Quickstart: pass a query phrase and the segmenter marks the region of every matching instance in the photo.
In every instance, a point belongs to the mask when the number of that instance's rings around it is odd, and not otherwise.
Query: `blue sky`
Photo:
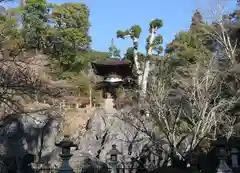
[[[116,45],[121,49],[122,55],[128,47],[132,46],[131,40],[126,40],[116,39],[116,31],[119,29],[126,29],[130,27],[135,24],[141,25],[142,29],[142,33],[141,37],[139,41],[140,50],[144,52],[145,40],[148,34],[148,24],[152,19],[159,18],[163,20],[163,27],[158,31],[163,35],[164,39],[164,44],[168,43],[169,41],[173,39],[176,32],[183,29],[187,29],[189,24],[191,20],[191,15],[195,8],[192,2],[195,0],[182,0],[186,2],[183,3],[179,0],[113,0],[87,0],[83,1],[88,5],[91,11],[91,15],[90,19],[92,26],[90,32],[93,41],[92,46],[95,50],[107,51],[113,37]]]
[[[49,2],[57,3],[72,2],[81,2],[85,3],[89,6],[90,10],[90,21],[92,26],[90,30],[90,34],[92,37],[92,48],[101,51],[107,51],[113,37],[117,46],[121,51],[123,55],[127,48],[132,45],[131,40],[126,40],[116,39],[116,31],[119,29],[126,29],[130,27],[135,24],[141,25],[143,31],[141,37],[139,41],[140,45],[140,51],[145,52],[145,40],[148,34],[148,24],[152,19],[159,18],[163,20],[163,26],[158,32],[163,35],[164,39],[163,46],[170,42],[174,37],[180,30],[187,30],[191,22],[191,18],[192,14],[197,8],[207,13],[210,8],[214,8],[215,4],[214,1],[225,1],[223,0],[67,0],[50,0]],[[235,5],[236,0],[224,0],[228,2],[227,5],[229,9],[233,9]],[[208,2],[212,1],[212,5]]]
[[[89,6],[91,14],[90,17],[90,21],[92,26],[90,30],[90,34],[92,37],[92,47],[97,50],[107,51],[113,37],[116,45],[121,49],[121,53],[123,54],[129,46],[132,46],[132,42],[129,40],[122,40],[116,38],[116,31],[119,29],[126,29],[130,27],[135,24],[141,25],[143,31],[139,42],[140,50],[144,52],[145,50],[145,40],[148,35],[148,29],[149,23],[152,19],[159,18],[163,20],[163,26],[158,32],[163,35],[164,40],[164,44],[169,43],[180,30],[187,30],[191,22],[191,17],[196,8],[204,11],[212,7],[207,7],[206,3],[213,0],[81,0]],[[227,0],[230,1],[237,1],[235,0]]]

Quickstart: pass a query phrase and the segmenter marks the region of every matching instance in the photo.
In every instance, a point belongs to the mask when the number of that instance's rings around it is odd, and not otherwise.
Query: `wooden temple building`
[[[92,65],[93,70],[96,75],[103,77],[103,80],[96,85],[97,88],[102,90],[105,99],[108,93],[114,98],[112,99],[116,99],[116,89],[120,87],[127,88],[132,88],[137,85],[136,84],[134,75],[132,71],[132,62],[128,60],[122,60],[114,58],[107,58],[109,59],[105,59],[97,60],[91,63]]]

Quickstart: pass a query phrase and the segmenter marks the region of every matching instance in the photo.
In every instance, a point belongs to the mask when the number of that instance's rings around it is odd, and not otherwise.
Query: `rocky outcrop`
[[[37,113],[32,113],[28,115],[12,115],[5,118],[1,123],[0,133],[1,139],[1,143],[0,143],[2,150],[1,154],[1,158],[6,161],[16,162],[16,166],[20,169],[24,156],[31,154],[35,156],[35,160],[40,163],[41,161],[46,160],[43,158],[51,158],[54,149],[56,149],[55,144],[55,140],[59,132],[61,124],[61,117],[54,116],[39,112]],[[43,164],[48,164],[47,162]]]
[[[85,133],[81,134],[81,129],[77,130],[75,127],[75,133],[71,135],[74,142],[78,144],[79,150],[76,151],[72,150],[73,156],[69,164],[74,168],[81,168],[85,170],[90,170],[89,165],[102,170],[106,170],[106,164],[109,160],[108,153],[112,147],[113,144],[116,144],[118,149],[121,153],[119,160],[123,164],[130,163],[132,158],[136,158],[140,155],[142,148],[150,143],[149,137],[135,128],[130,124],[122,120],[121,114],[110,106],[112,109],[104,109],[100,108],[95,111],[95,113],[91,116],[86,125]],[[49,116],[45,114],[37,113],[33,113],[30,115],[13,115],[8,117],[1,125],[0,131],[1,141],[1,146],[4,146],[6,150],[1,152],[4,158],[22,158],[24,155],[31,154],[35,156],[35,161],[46,166],[56,167],[60,166],[61,160],[59,157],[60,149],[55,147],[55,141],[61,140],[62,134],[59,133],[63,121],[62,117],[54,116]],[[128,112],[130,108],[124,108],[121,112]]]
[[[137,158],[139,157],[143,147],[150,143],[149,137],[145,134],[139,131],[130,124],[122,120],[121,114],[115,110],[115,112],[110,109],[97,109],[94,114],[89,120],[86,127],[86,132],[79,141],[79,150],[73,152],[74,154],[70,162],[73,167],[80,167],[83,165],[83,161],[80,161],[79,158],[87,158],[107,163],[109,161],[109,157],[108,153],[111,149],[113,144],[116,144],[118,149],[122,153],[119,157],[119,161],[126,166],[126,164],[132,162],[131,158]],[[128,107],[121,111],[129,111]],[[157,162],[157,159],[154,160]]]

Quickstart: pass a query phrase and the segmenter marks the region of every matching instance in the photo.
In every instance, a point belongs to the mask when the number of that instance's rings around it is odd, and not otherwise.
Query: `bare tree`
[[[18,112],[23,112],[23,102],[27,100],[34,100],[36,95],[43,96],[56,97],[60,91],[55,87],[50,85],[49,81],[42,79],[38,73],[36,73],[36,65],[31,60],[27,60],[27,57],[23,56],[23,52],[25,52],[22,46],[21,41],[19,34],[17,30],[17,25],[14,20],[9,17],[6,10],[3,12],[4,16],[0,23],[0,78],[0,103],[1,113],[3,113],[3,117],[9,113]]]
[[[151,86],[149,86],[148,95],[143,105],[140,106],[150,115],[147,116],[137,110],[133,111],[133,109],[128,113],[123,115],[122,119],[126,122],[131,124],[141,132],[146,134],[155,145],[162,146],[162,150],[170,157],[173,152],[178,155],[179,159],[188,161],[191,157],[192,152],[196,149],[203,140],[215,140],[218,135],[223,135],[229,137],[235,135],[235,130],[234,128],[238,121],[238,117],[233,115],[237,114],[233,110],[236,105],[239,104],[239,91],[231,88],[231,84],[226,81],[227,76],[231,72],[218,70],[215,66],[214,59],[203,65],[199,63],[185,70],[184,75],[179,75],[179,70],[183,70],[182,67],[175,67],[176,71],[168,71],[172,70],[169,66],[169,61],[167,57],[165,60],[161,60],[160,64],[155,69],[151,76]]]
[[[26,102],[32,102],[36,100],[35,96],[44,97],[57,97],[61,90],[55,86],[51,85],[51,81],[43,78],[39,73],[41,64],[38,64],[34,61],[39,61],[39,57],[36,58],[35,55],[29,55],[31,58],[25,56],[27,52],[24,49],[20,33],[19,34],[18,26],[13,14],[7,10],[3,8],[2,11],[2,18],[0,22],[0,78],[0,106],[1,112],[4,116],[10,113],[10,114],[14,112],[23,113],[23,107]]]
[[[237,109],[240,99],[239,90],[240,86],[239,79],[239,71],[234,68],[236,52],[237,40],[231,39],[228,28],[229,22],[226,17],[222,14],[223,10],[219,5],[220,14],[214,24],[204,29],[206,35],[210,37],[216,44],[216,50],[217,54],[211,59],[188,66],[175,65],[171,64],[173,57],[163,57],[154,68],[148,78],[151,83],[146,91],[147,95],[144,103],[132,108],[127,112],[122,112],[121,119],[130,124],[141,132],[146,134],[154,144],[160,146],[163,151],[170,156],[173,151],[183,160],[187,160],[191,159],[191,155],[196,148],[205,140],[210,141],[214,140],[220,135],[229,138],[238,134],[236,126],[239,124],[239,110]],[[226,61],[221,62],[219,52],[224,56]],[[220,62],[224,64],[222,69],[219,65]]]
[[[210,25],[206,25],[202,28],[206,35],[207,35],[215,41],[216,45],[214,45],[218,48],[217,52],[221,51],[225,57],[226,58],[230,61],[231,65],[231,68],[235,63],[236,65],[236,49],[238,44],[238,40],[237,39],[233,39],[230,35],[231,26],[233,25],[232,20],[232,16],[229,14],[225,14],[224,10],[225,8],[223,3],[218,0],[215,3],[215,7],[210,10],[211,12],[211,18],[214,24]]]
[[[29,66],[30,65],[17,60],[8,58],[8,60],[0,60],[0,77],[1,75],[0,84],[0,97],[1,109],[5,109],[4,113],[23,113],[23,109],[24,103],[28,102],[34,101],[37,93],[39,97],[57,97],[60,91],[56,88],[49,85],[48,81],[42,81],[39,76],[35,74]]]

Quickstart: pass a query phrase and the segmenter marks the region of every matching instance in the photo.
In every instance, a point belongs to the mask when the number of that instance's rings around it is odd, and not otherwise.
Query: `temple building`
[[[132,73],[132,65],[130,61],[126,60],[113,59],[109,58],[110,59],[99,60],[91,63],[95,74],[103,77],[102,81],[98,83],[96,87],[103,90],[103,94],[110,93],[114,99],[116,96],[116,89],[120,87],[126,88],[130,88],[135,85],[134,77]]]
[[[103,80],[96,85],[97,88],[103,90],[103,95],[105,99],[108,93],[111,94],[112,98],[116,100],[116,89],[120,87],[127,88],[132,88],[136,85],[135,78],[132,71],[132,67],[133,65],[131,61],[127,60],[121,59],[118,57],[116,57],[117,53],[116,54],[116,49],[114,45],[112,40],[112,44],[109,49],[110,53],[108,58],[102,59],[97,60],[91,63],[94,73],[99,76],[103,77]]]

